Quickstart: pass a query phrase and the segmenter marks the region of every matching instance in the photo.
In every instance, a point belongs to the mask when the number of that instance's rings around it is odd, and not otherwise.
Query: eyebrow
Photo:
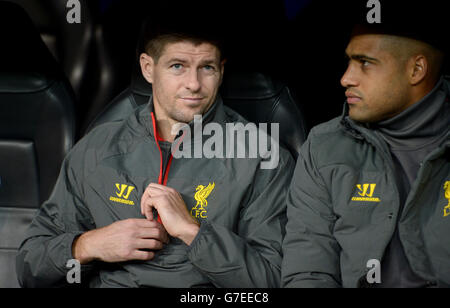
[[[218,62],[214,59],[206,59],[200,62],[200,63],[204,65],[207,64],[215,64]]]
[[[188,62],[188,60],[180,58],[173,58],[166,62],[169,64],[176,63],[180,63],[184,64]],[[216,59],[205,59],[198,63],[201,65],[215,65],[217,64],[215,60]]]
[[[180,63],[186,63],[187,61],[187,60],[179,58],[172,58],[168,60],[167,63],[179,62]]]
[[[345,54],[346,58],[349,59],[360,61],[369,61],[379,63],[380,61],[378,59],[370,57],[366,55],[362,54],[357,54],[351,55]]]

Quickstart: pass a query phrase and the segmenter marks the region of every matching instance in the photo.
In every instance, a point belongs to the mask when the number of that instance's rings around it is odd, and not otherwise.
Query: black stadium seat
[[[306,122],[297,102],[294,98],[290,88],[282,82],[262,73],[255,73],[241,72],[239,73],[232,73],[225,77],[221,89],[221,94],[226,105],[239,113],[251,122],[260,123],[279,123],[279,142],[287,148],[296,160],[301,146],[307,138],[307,131]]]
[[[23,239],[24,233],[40,204],[49,197],[57,178],[62,161],[74,143],[75,123],[73,90],[41,38],[31,20],[21,7],[13,3],[0,1],[0,39],[1,43],[0,54],[0,287],[19,287],[15,272],[15,259],[18,247]]]
[[[220,91],[225,104],[245,117],[248,121],[256,123],[279,123],[280,143],[284,145],[291,153],[294,158],[297,158],[300,148],[307,136],[307,130],[303,115],[292,95],[290,89],[286,85],[279,81],[275,80],[266,74],[255,72],[231,72],[227,71]],[[133,84],[114,99],[96,118],[90,125],[87,132],[100,124],[111,121],[119,121],[125,118],[138,106],[147,103],[151,96],[151,85],[145,82],[143,78],[138,76]]]

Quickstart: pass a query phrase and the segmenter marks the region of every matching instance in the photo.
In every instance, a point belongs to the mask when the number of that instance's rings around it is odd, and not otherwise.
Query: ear
[[[140,63],[141,71],[143,76],[149,83],[153,83],[153,78],[154,64],[155,66],[154,61],[152,57],[145,53],[140,54]]]
[[[408,67],[410,81],[411,85],[416,85],[423,81],[429,72],[428,73],[429,67],[428,61],[425,56],[421,54],[411,57]]]

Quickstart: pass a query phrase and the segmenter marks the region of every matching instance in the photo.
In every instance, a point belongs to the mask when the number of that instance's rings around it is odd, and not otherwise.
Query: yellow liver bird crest
[[[194,196],[194,197],[197,202],[197,203],[193,209],[197,209],[200,205],[200,209],[204,209],[207,205],[208,204],[207,199],[208,197],[211,193],[215,186],[215,184],[213,181],[212,185],[210,182],[206,187],[203,185],[198,185],[196,188],[196,192]]]
[[[444,207],[444,217],[449,216],[450,214],[450,181],[446,181],[444,185],[445,194],[445,198],[448,199],[448,203],[447,206]]]

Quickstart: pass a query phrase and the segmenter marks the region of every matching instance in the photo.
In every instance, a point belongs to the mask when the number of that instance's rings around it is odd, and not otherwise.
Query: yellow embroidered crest
[[[444,213],[443,217],[446,217],[450,215],[450,181],[446,181],[443,188],[444,188],[445,192],[445,197],[448,201],[448,203],[444,208]]]
[[[213,181],[212,185],[210,182],[206,187],[203,185],[198,185],[196,188],[196,192],[194,196],[194,197],[197,202],[195,206],[191,209],[191,216],[195,218],[207,218],[207,212],[206,208],[208,204],[207,198],[211,193],[215,187],[215,183]]]

